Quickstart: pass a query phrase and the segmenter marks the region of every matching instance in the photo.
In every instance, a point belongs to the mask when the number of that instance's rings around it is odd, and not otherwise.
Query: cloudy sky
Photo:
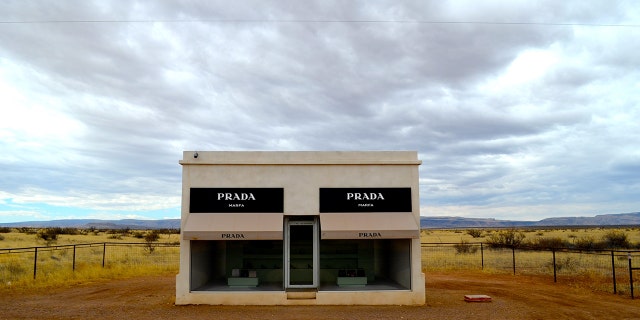
[[[635,0],[619,1],[452,1],[430,0],[404,1],[248,1],[0,0],[0,222],[73,218],[180,218],[181,168],[178,163],[183,150],[418,150],[421,161],[420,184],[422,215],[534,220],[557,216],[583,216],[640,211],[640,7]]]

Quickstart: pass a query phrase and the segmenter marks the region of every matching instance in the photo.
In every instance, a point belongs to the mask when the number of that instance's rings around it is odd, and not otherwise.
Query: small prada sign
[[[196,213],[283,213],[283,188],[190,188],[190,213]]]
[[[358,234],[358,238],[382,238],[382,233],[380,232],[359,232]]]
[[[320,213],[343,212],[412,212],[411,195],[411,188],[320,188]]]
[[[220,236],[221,239],[246,239],[245,234],[243,233],[221,233]]]

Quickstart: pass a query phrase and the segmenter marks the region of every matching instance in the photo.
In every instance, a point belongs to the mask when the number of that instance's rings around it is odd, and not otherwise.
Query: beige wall
[[[415,152],[198,152],[198,158],[193,157],[194,151],[185,151],[181,163],[183,167],[183,202],[182,219],[184,223],[189,208],[183,204],[188,200],[189,187],[265,187],[284,188],[284,215],[317,215],[319,206],[318,189],[322,187],[411,187],[414,191],[412,202],[414,214],[419,218],[418,169],[419,161]]]
[[[228,188],[237,187],[256,188],[261,187],[284,188],[284,215],[319,215],[319,188],[354,187],[412,187],[412,211],[419,227],[419,201],[418,166],[422,163],[417,158],[417,153],[412,151],[364,152],[198,152],[198,157],[194,159],[194,151],[185,151],[181,162],[183,173],[182,221],[183,226],[189,214],[189,192],[191,187]],[[411,287],[411,292],[397,291],[371,292],[351,292],[352,297],[345,293],[319,292],[316,299],[309,304],[424,304],[424,276],[421,271],[420,239],[411,239],[411,271],[413,275]],[[189,264],[190,250],[189,241],[183,240],[181,244],[181,257],[180,272],[177,277],[176,304],[286,304],[299,303],[286,299],[286,295],[281,292],[239,293],[200,292],[194,293],[189,292]],[[235,297],[229,300],[226,295]]]

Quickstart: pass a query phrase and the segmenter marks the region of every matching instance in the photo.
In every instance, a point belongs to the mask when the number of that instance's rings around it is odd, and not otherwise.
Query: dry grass
[[[0,286],[0,292],[3,290],[36,290],[57,287],[67,287],[99,281],[128,278],[143,276],[177,274],[177,267],[163,265],[159,266],[155,265],[141,265],[132,267],[127,265],[115,265],[103,268],[100,266],[88,266],[79,268],[75,271],[67,270],[63,270],[35,279],[28,276],[19,278],[15,280],[6,282],[3,286]]]
[[[146,230],[131,230],[125,234],[114,231],[102,231],[96,232],[80,231],[84,233],[74,235],[62,234],[58,236],[58,240],[51,245],[64,245],[75,244],[94,243],[113,242],[128,243],[135,242],[144,243],[144,238],[138,238],[134,236],[137,232],[146,233]],[[37,238],[36,234],[30,234],[18,232],[16,228],[11,233],[2,233],[4,240],[0,240],[0,248],[20,248],[42,246],[46,246],[46,242]],[[174,243],[179,241],[179,234],[161,234],[158,242],[165,243]]]
[[[434,243],[434,245],[422,245],[422,260],[423,270],[427,273],[431,272],[475,270],[486,273],[513,274],[514,252],[510,249],[492,249],[486,244],[491,234],[498,231],[494,229],[483,229],[482,236],[475,239],[464,230],[422,230],[421,241],[425,243]],[[630,291],[629,276],[629,262],[626,250],[621,248],[612,259],[611,251],[593,252],[583,252],[559,250],[555,252],[557,282],[567,283],[574,287],[607,292],[613,292],[613,274],[615,265],[617,294],[626,294]],[[550,229],[518,229],[525,234],[525,241],[532,241],[539,237],[551,238],[558,237],[570,243],[582,238],[589,238],[599,242],[611,230],[625,233],[633,247],[640,245],[640,228],[598,228]],[[515,273],[519,275],[536,275],[547,276],[553,282],[554,274],[553,252],[515,249]],[[632,266],[640,267],[640,253],[632,252]],[[461,244],[473,245],[474,250],[459,250]],[[485,245],[480,250],[480,241]]]
[[[580,239],[586,239],[590,238],[599,241],[609,232],[613,230],[625,233],[632,244],[640,244],[640,227],[611,228],[607,227],[577,228],[552,228],[517,228],[516,230],[525,234],[525,241],[533,241],[538,238],[558,238],[574,243]],[[421,242],[426,243],[458,243],[462,241],[477,242],[482,242],[486,243],[492,233],[497,232],[502,229],[481,228],[482,236],[478,238],[474,238],[464,229],[424,229],[421,233]]]
[[[34,235],[15,231],[10,233],[3,233],[4,240],[0,240],[0,248],[28,248],[21,250],[0,250],[0,289],[33,289],[66,286],[103,279],[113,279],[149,275],[154,275],[178,272],[179,262],[179,247],[175,245],[180,237],[176,234],[162,234],[159,243],[151,253],[143,239],[133,236],[134,232],[147,232],[145,231],[135,231],[128,233],[94,232],[74,235],[60,234],[56,242],[47,247],[45,242]],[[35,280],[34,277],[34,264],[36,256],[34,247],[38,247]],[[84,245],[88,243],[95,243],[95,245]]]
[[[132,236],[134,231],[126,234],[117,234],[102,232],[73,235],[60,235],[54,247],[40,248],[38,254],[36,280],[33,276],[34,250],[0,254],[0,290],[23,288],[37,289],[58,286],[69,286],[104,279],[112,279],[161,274],[174,274],[178,272],[179,262],[179,248],[175,246],[169,247],[159,247],[152,253],[143,247],[144,239]],[[513,252],[509,249],[490,249],[485,245],[482,249],[476,244],[467,252],[462,253],[452,245],[435,245],[422,247],[422,264],[425,272],[435,272],[461,270],[475,270],[487,273],[513,273]],[[587,254],[557,251],[556,256],[556,270],[559,281],[569,282],[576,286],[595,290],[610,291],[612,267],[611,254]],[[550,251],[530,251],[516,250],[516,274],[546,275],[553,278],[553,257]],[[611,228],[582,228],[578,229],[520,229],[526,236],[525,241],[540,237],[560,237],[569,241],[586,237],[600,240]],[[493,230],[484,228],[481,237],[475,239],[464,230],[422,230],[421,242],[438,244],[467,242],[471,244],[487,241]],[[46,245],[44,241],[36,239],[36,235],[15,232],[3,233],[4,240],[0,240],[0,248],[26,248]],[[628,258],[621,253],[616,255],[614,261],[619,285],[618,292],[628,290]],[[640,229],[636,228],[616,229],[626,233],[632,244],[640,243]],[[176,243],[180,236],[176,234],[162,234],[159,243]],[[77,244],[75,271],[73,264],[73,248],[63,246]],[[93,246],[80,246],[80,244],[110,242],[106,248],[101,244]],[[640,266],[640,256],[633,256],[633,266]],[[103,268],[103,253],[105,264]]]

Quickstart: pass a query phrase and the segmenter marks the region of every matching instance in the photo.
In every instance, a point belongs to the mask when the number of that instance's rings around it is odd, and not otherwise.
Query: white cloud
[[[181,199],[179,195],[170,196],[162,195],[128,194],[117,193],[113,194],[88,194],[84,192],[71,190],[66,192],[62,195],[56,193],[52,193],[51,190],[31,188],[33,189],[23,189],[21,193],[15,194],[4,193],[2,197],[6,204],[9,198],[12,205],[24,206],[31,204],[46,204],[51,206],[66,207],[70,207],[100,211],[104,210],[115,211],[152,211],[179,207]]]
[[[121,214],[111,211],[106,212],[99,212],[88,214],[81,219],[88,219],[111,220],[134,219],[147,220],[155,220],[151,219],[147,215],[139,214]],[[59,219],[77,219],[77,216],[64,216]],[[161,219],[175,219],[179,217],[164,217]]]
[[[559,60],[553,52],[546,50],[540,50],[536,49],[521,51],[518,55],[502,74],[495,80],[495,84],[489,85],[489,87],[494,87],[494,90],[500,91],[507,90],[512,90],[516,87],[536,81],[542,78]]]
[[[425,163],[421,166],[423,213],[494,216],[517,215],[529,217],[633,210],[640,187],[637,167],[640,112],[637,93],[640,86],[638,45],[639,27],[604,27],[596,24],[634,24],[640,12],[633,2],[624,2],[612,7],[608,1],[426,2],[422,1],[344,2],[253,1],[233,3],[210,1],[135,3],[61,1],[32,4],[28,1],[0,3],[0,21],[100,20],[122,22],[1,24],[0,38],[0,190],[10,195],[0,206],[21,205],[21,210],[42,204],[60,208],[69,205],[88,210],[135,215],[179,206],[181,150],[417,150]]]
[[[36,88],[51,80],[45,78],[33,71],[10,62],[4,59],[0,59],[0,104],[4,107],[0,108],[0,145],[4,151],[0,154],[1,161],[14,163],[26,161],[31,162],[63,162],[67,160],[69,155],[59,151],[64,148],[70,148],[76,144],[75,138],[84,131],[85,127],[65,112],[64,103],[57,97],[38,92]],[[37,91],[32,91],[35,87]]]
[[[552,204],[546,204],[523,206],[477,206],[473,205],[463,206],[430,206],[428,205],[421,207],[421,215],[426,216],[457,217],[482,218],[494,218],[500,220],[537,221],[547,218],[560,217],[591,216],[602,214],[611,214],[637,212],[637,204],[634,202],[626,202],[624,203],[568,203],[564,205]]]
[[[6,218],[10,218],[14,221],[21,221],[40,220],[50,218],[49,216],[45,215],[40,212],[33,210],[8,210],[6,211],[0,210],[0,217]]]

